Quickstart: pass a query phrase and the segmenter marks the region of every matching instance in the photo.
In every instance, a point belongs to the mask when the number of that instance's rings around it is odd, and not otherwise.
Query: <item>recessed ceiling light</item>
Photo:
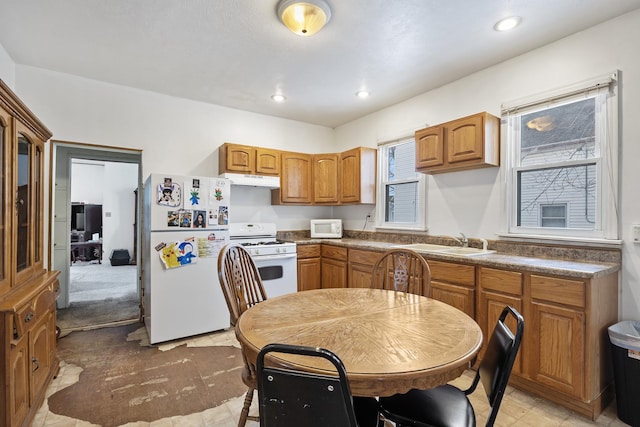
[[[370,92],[366,90],[360,90],[356,92],[356,96],[363,99],[368,97],[370,94]]]
[[[282,102],[286,100],[286,98],[284,95],[280,94],[275,94],[271,96],[271,99],[276,102]]]
[[[497,22],[494,26],[494,30],[502,32],[503,31],[507,31],[512,29],[519,25],[521,22],[521,18],[516,16],[512,16],[512,17],[505,18]]]

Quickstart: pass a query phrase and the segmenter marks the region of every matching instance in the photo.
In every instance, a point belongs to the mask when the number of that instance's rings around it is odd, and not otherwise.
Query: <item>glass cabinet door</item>
[[[16,283],[20,283],[27,279],[42,267],[43,218],[35,213],[42,211],[43,196],[42,192],[43,176],[43,157],[42,152],[44,144],[27,128],[20,123],[16,123],[17,137],[17,142],[15,150],[16,172],[15,177],[15,233],[16,238],[15,247],[15,255]]]

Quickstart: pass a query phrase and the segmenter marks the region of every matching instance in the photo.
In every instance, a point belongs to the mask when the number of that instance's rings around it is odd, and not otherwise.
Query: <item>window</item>
[[[412,138],[380,145],[378,149],[379,169],[377,207],[377,227],[419,230],[426,230],[426,206],[425,175],[415,171],[415,140]]]
[[[567,204],[549,204],[547,205],[540,205],[540,227],[567,227],[566,218]]]
[[[615,96],[613,92],[613,78],[579,90],[567,89],[566,93],[502,110],[506,125],[506,141],[508,154],[507,181],[509,197],[507,203],[510,212],[509,233],[567,237],[617,239],[617,144]]]

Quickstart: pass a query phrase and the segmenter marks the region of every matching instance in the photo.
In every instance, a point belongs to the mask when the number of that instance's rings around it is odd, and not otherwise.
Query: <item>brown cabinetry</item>
[[[348,287],[353,288],[369,288],[372,286],[373,272],[373,267],[382,254],[382,252],[359,249],[349,249],[348,254],[348,261],[349,265],[348,274]]]
[[[220,146],[219,155],[219,175],[226,172],[235,173],[263,175],[279,175],[280,171],[280,153],[278,150],[227,143]]]
[[[321,255],[322,259],[321,264],[321,276],[322,288],[344,288],[348,286],[347,261],[347,248],[326,244],[321,244]]]
[[[312,159],[312,155],[308,154],[291,152],[281,152],[281,159],[282,171],[280,180],[281,188],[272,190],[272,204],[311,204],[313,200]]]
[[[416,170],[425,173],[438,173],[492,166],[499,166],[499,131],[500,123],[499,118],[484,112],[420,130],[415,132],[416,150]]]
[[[312,154],[281,152],[281,188],[272,190],[272,204],[325,204],[329,205],[352,204],[375,204],[376,172],[376,150],[371,148],[359,147],[342,153]]]
[[[341,204],[375,204],[376,178],[376,150],[371,148],[359,147],[354,149],[346,151],[340,154],[340,167],[339,171],[340,177],[339,181],[340,191],[339,195]]]
[[[523,293],[523,274],[515,271],[508,271],[484,267],[479,267],[478,279],[478,306],[476,320],[480,326],[485,337],[490,336],[504,307],[508,305],[513,307],[522,314],[524,313],[522,301]],[[526,350],[526,345],[521,344],[521,348],[513,367],[513,372],[516,373],[522,372],[522,355]],[[515,322],[512,318],[508,318],[507,323],[511,330],[515,330],[516,326]],[[479,355],[480,359],[483,355],[487,342],[485,341]]]
[[[29,425],[44,399],[46,387],[57,369],[58,364],[55,353],[55,301],[58,291],[57,272],[49,272],[43,268],[44,154],[44,142],[51,137],[50,133],[4,83],[0,80],[0,165],[1,169],[0,202],[0,317],[0,426],[14,426]]]
[[[321,288],[321,244],[311,244],[309,245],[297,245],[298,291],[317,289]]]
[[[438,261],[427,259],[431,273],[431,297],[438,300],[446,303],[464,312],[475,319],[475,267],[471,265],[467,265],[455,263]]]
[[[339,201],[338,186],[340,154],[319,154],[313,155],[313,187],[314,185],[313,198],[315,204],[331,204],[336,205]]]

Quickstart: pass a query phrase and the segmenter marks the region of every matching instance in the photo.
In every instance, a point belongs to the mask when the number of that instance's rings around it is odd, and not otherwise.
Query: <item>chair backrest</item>
[[[486,426],[492,426],[497,415],[520,345],[524,329],[524,320],[521,314],[514,307],[507,306],[503,310],[489,341],[482,360],[479,366],[475,384],[480,379],[487,395],[491,409]],[[516,323],[515,333],[511,331],[505,322],[508,315],[514,316]]]
[[[242,313],[252,306],[267,299],[259,272],[254,261],[248,251],[238,244],[228,244],[221,249],[218,258],[218,270],[219,280],[231,317],[231,324],[234,325]]]
[[[327,349],[281,344],[269,344],[260,351],[257,360],[258,391],[260,408],[260,427],[288,427],[292,426],[319,427],[334,426],[357,427],[357,423],[345,367],[337,355]],[[269,353],[286,353],[325,358],[334,365],[337,374],[330,373],[325,374],[313,373],[265,365],[265,356]]]
[[[373,271],[373,279],[372,288],[381,289],[393,290],[427,296],[430,296],[431,292],[430,286],[431,274],[429,266],[425,259],[418,253],[413,250],[398,248],[396,249],[391,249],[383,253],[374,266]]]

